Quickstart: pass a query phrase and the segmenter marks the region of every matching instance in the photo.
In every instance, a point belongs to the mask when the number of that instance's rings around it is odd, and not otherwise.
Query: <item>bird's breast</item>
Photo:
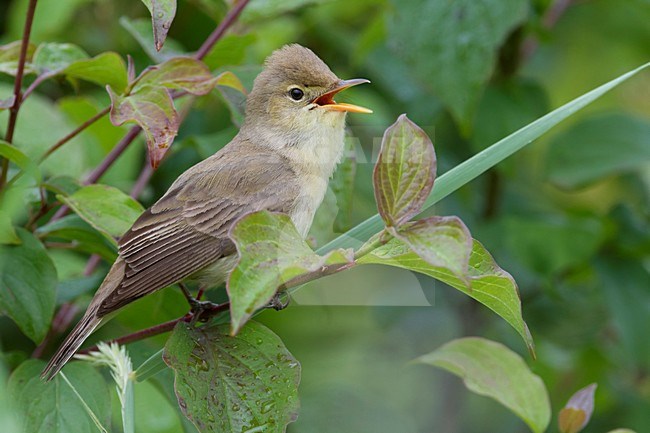
[[[294,225],[304,239],[309,231],[316,211],[323,200],[327,189],[328,181],[320,176],[312,175],[314,176],[305,176],[301,185],[299,194],[295,201],[292,210],[288,213]]]

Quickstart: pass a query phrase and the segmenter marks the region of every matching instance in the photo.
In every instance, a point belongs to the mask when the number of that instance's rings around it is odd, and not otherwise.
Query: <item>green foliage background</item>
[[[370,176],[382,132],[403,111],[435,138],[439,174],[555,107],[650,59],[650,2],[639,0],[574,2],[549,26],[547,20],[555,2],[540,0],[425,1],[317,0],[313,1],[253,1],[235,27],[206,61],[212,69],[234,71],[248,87],[266,56],[285,43],[298,42],[315,50],[341,78],[366,77],[374,83],[353,90],[347,100],[375,109],[374,116],[348,116],[358,160],[350,218],[352,226],[376,212]],[[650,77],[646,72],[609,93],[528,148],[436,205],[435,214],[457,214],[519,284],[525,318],[536,341],[538,361],[528,362],[548,387],[555,413],[576,389],[597,381],[596,410],[589,429],[595,432],[625,426],[640,432],[650,431],[650,347],[647,336],[650,320],[650,193]],[[428,278],[390,268],[364,267],[315,282],[298,293],[295,306],[279,314],[267,311],[258,318],[277,333],[302,365],[301,413],[289,432],[421,432],[526,431],[525,425],[497,403],[467,392],[455,376],[407,362],[461,336],[486,336],[528,356],[519,336],[502,320],[460,293]],[[151,62],[129,30],[149,24],[148,11],[140,1],[40,0],[31,40],[75,43],[93,55],[109,50],[133,56],[138,71]],[[105,90],[86,84],[48,81],[27,101],[20,114],[16,139],[29,155],[43,150],[109,102]],[[184,122],[172,150],[140,198],[146,206],[158,198],[181,172],[227,143],[235,132],[228,106],[216,93],[200,98]],[[103,119],[45,163],[44,173],[80,176],[96,166],[126,130]],[[136,432],[178,432],[182,424],[166,373],[136,386]],[[92,338],[96,340],[111,338],[182,315],[186,308],[179,292],[166,290],[129,306]],[[165,50],[195,50],[228,10],[226,3],[216,0],[181,1]],[[59,294],[77,290],[86,301],[108,265],[89,278],[82,277],[87,255],[50,248],[59,278]],[[144,144],[136,141],[101,181],[129,192],[144,162]],[[34,348],[10,319],[0,316],[0,336],[4,366],[12,371]],[[0,3],[0,45],[21,38],[26,0]],[[312,234],[320,246],[342,229],[332,222],[336,200],[330,195]],[[166,335],[129,346],[136,366],[161,347]],[[403,306],[413,300],[401,295],[421,289],[431,306]],[[12,78],[0,75],[0,100],[11,93]],[[7,113],[0,111],[0,132],[4,133]],[[456,18],[467,27],[452,25]]]

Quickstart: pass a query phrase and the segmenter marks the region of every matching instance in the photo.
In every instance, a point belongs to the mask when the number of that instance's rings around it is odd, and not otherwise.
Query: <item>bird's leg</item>
[[[272,308],[276,310],[276,311],[280,311],[286,308],[289,304],[291,298],[286,290],[282,290],[275,293],[275,294],[267,306],[267,308]]]
[[[198,319],[205,311],[217,309],[220,305],[209,301],[201,301],[199,300],[202,296],[205,290],[205,287],[201,287],[198,292],[196,298],[192,296],[190,291],[184,283],[180,282],[178,284],[187,300],[190,306],[191,310],[190,310],[194,318]]]

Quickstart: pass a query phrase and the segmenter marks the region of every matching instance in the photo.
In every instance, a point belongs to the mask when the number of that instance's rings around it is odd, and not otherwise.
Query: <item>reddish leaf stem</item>
[[[31,83],[23,93],[21,103],[43,82],[49,78],[50,78],[54,75],[48,73],[44,73],[37,76],[35,80]]]
[[[210,51],[214,46],[223,36],[228,29],[232,26],[248,3],[250,0],[239,0],[228,12],[224,18],[213,32],[208,37],[196,53],[194,57],[199,60],[202,60]]]
[[[7,129],[5,136],[5,141],[12,144],[18,114],[22,100],[22,96],[21,92],[25,66],[31,30],[36,8],[37,0],[30,0],[28,6],[19,59],[17,67],[16,77],[14,83],[14,100],[10,111]],[[2,189],[6,183],[9,161],[7,158],[2,158],[2,166],[0,174],[0,189]]]

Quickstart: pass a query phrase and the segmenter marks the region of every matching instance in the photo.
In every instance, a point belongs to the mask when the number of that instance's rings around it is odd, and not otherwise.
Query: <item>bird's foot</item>
[[[285,291],[281,291],[276,293],[271,300],[267,306],[267,308],[272,308],[276,310],[276,311],[280,311],[286,308],[290,303],[290,298],[289,294]]]
[[[190,313],[192,318],[191,321],[192,324],[197,322],[206,322],[218,311],[223,310],[225,306],[227,309],[227,304],[219,304],[208,301],[199,301],[195,299],[190,302],[191,306]]]

